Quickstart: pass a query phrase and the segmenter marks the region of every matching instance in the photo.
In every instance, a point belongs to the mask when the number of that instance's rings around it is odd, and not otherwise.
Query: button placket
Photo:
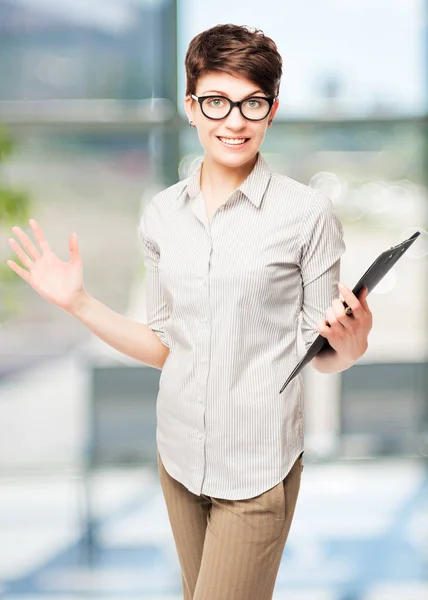
[[[204,326],[200,328],[199,336],[200,340],[198,353],[200,356],[199,382],[198,389],[196,393],[196,402],[201,408],[201,424],[196,433],[196,439],[200,440],[204,440],[206,434],[205,429],[205,409],[204,405],[207,387],[208,371],[208,360],[210,349],[210,339],[211,333],[209,327],[205,326],[210,322],[210,315],[208,313],[210,309],[209,300],[209,276],[212,246],[212,236],[208,233],[206,261],[203,267],[203,272],[200,291],[200,306],[201,314],[198,321]]]

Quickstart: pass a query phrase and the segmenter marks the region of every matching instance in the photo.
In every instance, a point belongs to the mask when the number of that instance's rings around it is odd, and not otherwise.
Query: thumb
[[[78,244],[77,235],[74,231],[70,236],[69,241],[69,245],[71,261],[72,262],[79,260],[80,260],[80,254]]]
[[[368,308],[367,298],[368,294],[368,288],[365,286],[364,285],[358,297],[359,300],[364,309]]]

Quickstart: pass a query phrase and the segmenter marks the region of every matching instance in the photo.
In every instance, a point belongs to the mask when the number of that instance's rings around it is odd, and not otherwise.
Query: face
[[[228,116],[220,120],[211,120],[204,115],[198,102],[190,97],[186,97],[185,106],[187,117],[195,123],[200,141],[205,151],[205,157],[224,166],[237,167],[249,162],[257,153],[264,139],[269,119],[273,119],[279,104],[277,99],[273,105],[267,117],[261,121],[251,121],[243,117],[238,107],[234,107]],[[223,73],[211,72],[199,78],[195,92],[195,96],[220,95],[225,96],[234,102],[254,95],[268,97],[258,85],[247,79]],[[228,145],[227,140],[235,140],[246,139],[243,144]]]

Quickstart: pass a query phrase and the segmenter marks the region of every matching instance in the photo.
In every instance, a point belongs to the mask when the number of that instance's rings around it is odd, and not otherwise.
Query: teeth
[[[237,145],[241,144],[245,142],[245,138],[238,139],[234,139],[224,138],[220,137],[219,139],[223,142],[227,144],[233,145]]]

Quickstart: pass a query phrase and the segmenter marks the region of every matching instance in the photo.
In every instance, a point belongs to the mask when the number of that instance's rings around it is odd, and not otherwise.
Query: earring
[[[195,125],[193,121],[191,121],[193,120],[189,121],[189,126],[191,127],[195,127]]]
[[[269,119],[271,120],[268,120],[268,126],[271,126],[273,122],[273,119]]]

